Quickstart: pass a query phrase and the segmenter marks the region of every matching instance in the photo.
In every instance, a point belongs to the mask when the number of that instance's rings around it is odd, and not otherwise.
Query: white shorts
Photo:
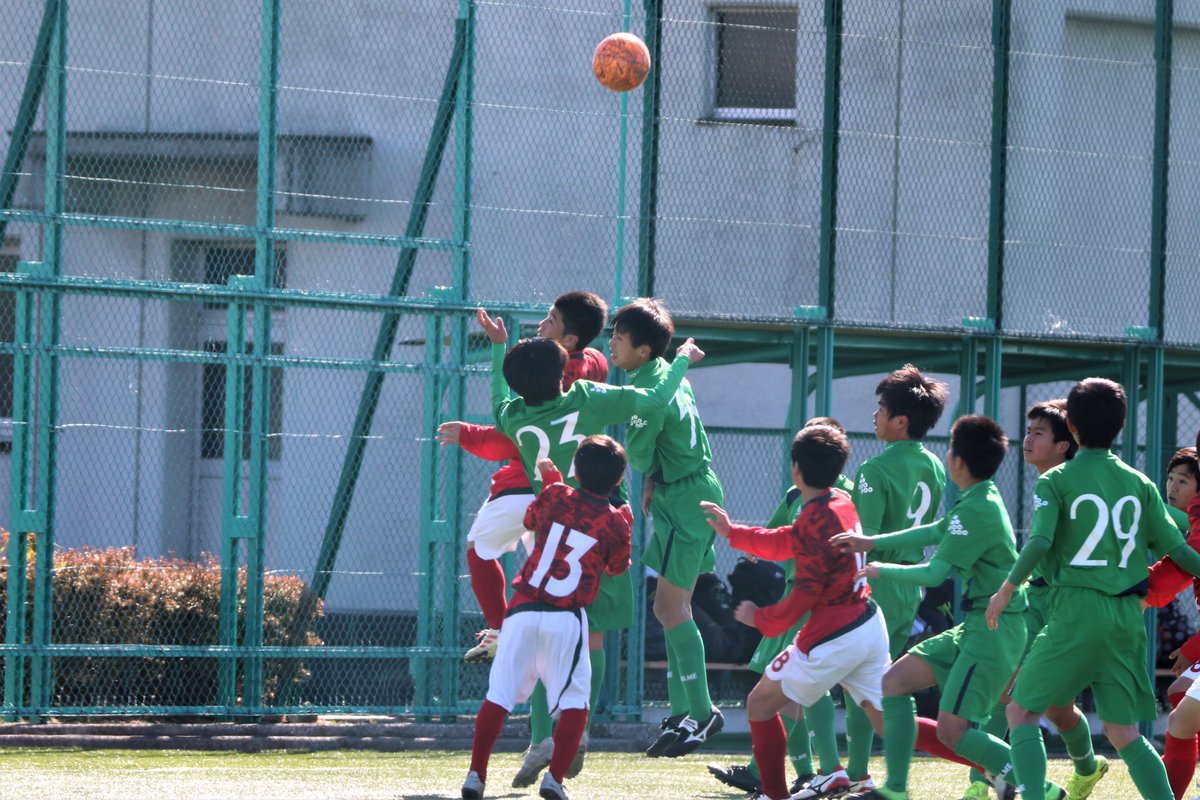
[[[518,611],[507,616],[503,622],[489,676],[488,700],[508,710],[529,697],[537,680],[541,680],[546,689],[551,715],[556,716],[560,710],[587,708],[591,689],[591,666],[588,648],[586,610],[573,611]]]
[[[1186,696],[1198,701],[1200,701],[1200,680],[1196,680],[1200,677],[1200,662],[1193,664],[1182,673],[1179,677],[1191,681],[1191,685],[1187,689]]]
[[[836,638],[818,645],[805,655],[793,643],[772,661],[764,673],[770,680],[780,681],[783,694],[804,707],[812,706],[834,685],[841,684],[858,705],[867,700],[877,709],[882,709],[882,678],[891,664],[887,630],[882,612],[877,609],[872,617],[859,626]]]
[[[524,494],[503,495],[484,502],[477,513],[467,536],[467,541],[474,544],[477,555],[483,559],[492,560],[515,550],[518,540],[524,540],[526,552],[532,552],[533,536],[524,526],[525,513],[535,498],[534,493]]]

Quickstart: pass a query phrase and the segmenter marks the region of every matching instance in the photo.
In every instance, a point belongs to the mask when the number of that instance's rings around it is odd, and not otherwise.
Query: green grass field
[[[393,799],[458,798],[469,755],[463,751],[390,753],[356,751],[305,753],[277,751],[257,754],[169,751],[93,751],[30,749],[0,749],[0,796],[8,800],[55,800],[62,797],[95,800],[168,800],[175,798],[227,800]],[[599,753],[589,756],[584,773],[566,785],[574,800],[627,800],[631,798],[726,798],[733,800],[743,796],[716,783],[703,767],[709,761],[732,760],[733,756],[709,753],[676,760],[653,760],[631,753]],[[922,758],[914,764],[910,794],[914,800],[954,800],[965,787],[965,771],[959,766]],[[518,765],[519,755],[501,752],[492,759],[488,798],[534,798],[534,790],[512,790],[508,784]],[[1091,796],[1097,800],[1127,800],[1138,797],[1119,759]],[[1050,765],[1050,777],[1062,781],[1069,775],[1069,763],[1055,758]],[[873,770],[883,773],[882,761],[874,761]]]

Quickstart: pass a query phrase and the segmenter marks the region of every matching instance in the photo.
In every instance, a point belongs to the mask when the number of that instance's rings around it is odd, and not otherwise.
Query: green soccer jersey
[[[1005,504],[993,480],[986,480],[963,491],[950,512],[938,523],[943,537],[932,559],[947,563],[966,580],[962,595],[972,609],[984,610],[991,597],[1007,578],[1017,557],[1015,536]],[[1023,589],[1018,589],[1008,610],[1019,611],[1025,607]]]
[[[655,412],[638,413],[630,418],[626,441],[626,450],[630,465],[639,471],[651,475],[661,471],[662,481],[671,482],[696,472],[711,462],[711,450],[707,436],[698,415],[694,394],[688,382],[684,380],[671,398],[666,408]],[[671,366],[663,358],[657,358],[628,373],[633,387],[649,390],[660,383]]]
[[[1156,560],[1185,542],[1181,532],[1171,518],[1155,485],[1145,476],[1107,450],[1082,448],[1074,459],[1046,472],[1036,483],[1034,517],[1030,538],[1039,537],[1049,541],[1051,546],[1041,564],[1046,579],[1055,587],[1075,586],[1092,589],[1114,596],[1127,592],[1148,578],[1147,548],[1152,551]]]
[[[855,481],[853,496],[864,534],[871,536],[898,531],[928,523],[934,519],[945,489],[946,475],[943,464],[918,441],[904,440],[889,444],[881,454],[865,462],[860,468]],[[917,563],[923,560],[924,554],[920,547],[891,552],[892,559],[901,563]]]
[[[523,398],[512,396],[503,374],[504,344],[494,344],[492,350],[492,402],[497,428],[515,442],[521,455],[522,464],[535,492],[540,491],[541,483],[535,464],[548,457],[565,476],[569,484],[576,485],[573,460],[577,446],[587,436],[603,433],[606,426],[627,421],[636,414],[648,417],[661,412],[679,387],[689,365],[687,357],[677,357],[664,372],[662,381],[649,390],[632,387],[619,387],[583,380],[576,380],[569,389],[558,397],[539,405],[528,405]]]

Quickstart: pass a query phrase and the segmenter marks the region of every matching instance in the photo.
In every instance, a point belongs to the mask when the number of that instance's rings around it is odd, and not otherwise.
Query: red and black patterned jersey
[[[595,600],[603,574],[618,575],[628,570],[630,564],[632,513],[628,504],[614,509],[607,499],[564,485],[560,473],[553,471],[545,474],[542,491],[526,512],[524,525],[535,534],[534,550],[513,582],[515,592],[511,605],[533,601],[543,602],[564,608],[585,608]]]
[[[861,554],[842,553],[829,544],[829,539],[838,533],[859,531],[860,527],[856,510],[851,500],[843,492],[831,491],[805,503],[792,526],[771,529],[732,525],[730,544],[737,549],[772,560],[794,559],[795,574],[792,591],[778,604],[758,609],[754,618],[755,626],[767,636],[781,635],[811,610],[812,615],[797,635],[795,645],[803,652],[860,617],[866,609],[870,589],[866,582],[855,577],[866,560]]]
[[[609,369],[607,360],[603,353],[594,348],[587,347],[570,353],[564,370],[563,383],[563,390],[568,389],[577,380],[586,380],[599,383],[606,382]]]

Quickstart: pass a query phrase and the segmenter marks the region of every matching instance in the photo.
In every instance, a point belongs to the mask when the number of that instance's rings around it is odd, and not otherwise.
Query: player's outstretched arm
[[[929,563],[915,565],[876,563],[868,564],[860,574],[870,578],[880,577],[904,584],[928,587],[937,586],[944,582],[951,572],[952,566],[949,562],[940,559],[935,556]]]
[[[1195,576],[1200,577],[1200,554],[1188,544],[1184,543],[1173,549],[1167,554],[1173,563],[1185,572]]]
[[[488,315],[485,309],[479,308],[477,311],[477,318],[480,325],[493,344],[506,344],[508,340],[508,335],[502,318],[498,316],[493,318]]]
[[[463,423],[459,421],[449,421],[441,424],[437,429],[436,438],[440,445],[444,447],[449,446],[461,444],[461,435]]]
[[[843,532],[830,537],[830,543],[839,551],[845,553],[868,553],[876,546],[874,539],[858,532]]]

